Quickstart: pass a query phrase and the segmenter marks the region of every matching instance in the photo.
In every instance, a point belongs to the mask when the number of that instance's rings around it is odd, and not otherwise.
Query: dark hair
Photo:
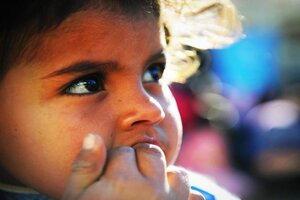
[[[158,19],[160,14],[159,11],[159,0],[24,0],[11,0],[3,3],[0,7],[0,82],[12,65],[19,61],[29,50],[31,40],[35,38],[38,35],[54,29],[71,15],[81,10],[94,9],[101,11],[132,17],[138,17],[147,15],[151,15]]]

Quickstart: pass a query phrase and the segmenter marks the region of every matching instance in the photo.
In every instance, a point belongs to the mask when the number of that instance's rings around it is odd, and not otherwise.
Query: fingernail
[[[83,141],[82,148],[83,150],[90,151],[94,149],[96,145],[96,138],[95,134],[91,133],[90,133],[86,135]]]
[[[164,154],[162,150],[159,146],[147,143],[139,143],[135,145],[134,144],[133,148],[143,150],[144,152],[151,153],[153,155],[159,156],[160,157],[164,155],[162,154]]]

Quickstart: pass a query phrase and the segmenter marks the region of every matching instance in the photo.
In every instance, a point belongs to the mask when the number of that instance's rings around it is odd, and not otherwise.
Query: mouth
[[[131,145],[130,146],[132,147],[138,144],[142,143],[146,143],[158,146],[161,148],[162,148],[162,146],[155,137],[145,136],[143,137],[142,137],[136,141]]]
[[[168,142],[168,138],[166,134],[162,128],[158,127],[152,127],[152,128],[140,126],[138,129],[138,127],[132,131],[120,133],[121,134],[115,134],[119,136],[115,139],[113,144],[112,145],[112,149],[113,147],[124,146],[133,147],[136,145],[142,144],[144,143],[153,145],[159,147],[163,152],[166,158],[168,157],[169,150],[168,146],[169,146]]]
[[[145,143],[157,146],[163,151],[166,156],[167,148],[165,142],[157,135],[159,134],[153,134],[143,133],[145,134],[136,135],[136,136],[133,143],[130,146],[132,147],[138,144]]]

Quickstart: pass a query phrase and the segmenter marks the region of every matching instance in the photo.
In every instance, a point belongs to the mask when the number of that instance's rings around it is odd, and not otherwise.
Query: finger
[[[146,143],[141,143],[136,145],[135,144],[134,148],[136,151],[137,163],[139,170],[141,174],[153,180],[161,181],[165,181],[166,179],[166,160],[163,151],[158,146]]]
[[[97,179],[102,172],[103,171],[106,159],[106,150],[104,142],[101,137],[95,134],[88,134],[84,139],[81,151],[79,153],[72,166],[72,171],[64,192],[63,199],[67,200],[74,199],[79,196],[81,192],[82,192],[90,185],[97,180]]]
[[[138,169],[136,163],[136,158],[134,149],[130,147],[126,146],[120,146],[122,147],[117,147],[110,150],[108,153],[107,169],[105,175],[109,176],[111,178],[115,178],[119,179],[119,180],[123,178],[136,176],[140,173],[138,173]]]
[[[189,199],[187,200],[205,200],[205,197],[200,193],[196,191],[192,190],[191,190],[189,195]]]
[[[173,195],[174,195],[179,199],[188,199],[190,191],[189,180],[187,172],[179,168],[173,166],[168,168],[167,176],[170,189],[171,190]],[[178,198],[179,197],[181,198]]]

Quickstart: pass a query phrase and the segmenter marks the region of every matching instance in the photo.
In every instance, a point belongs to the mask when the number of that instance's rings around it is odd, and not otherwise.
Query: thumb
[[[63,195],[63,200],[75,199],[90,185],[97,180],[102,173],[105,165],[106,159],[106,150],[104,142],[100,136],[96,134],[88,134],[84,137],[82,148],[72,165],[72,171],[66,186],[65,191]]]

